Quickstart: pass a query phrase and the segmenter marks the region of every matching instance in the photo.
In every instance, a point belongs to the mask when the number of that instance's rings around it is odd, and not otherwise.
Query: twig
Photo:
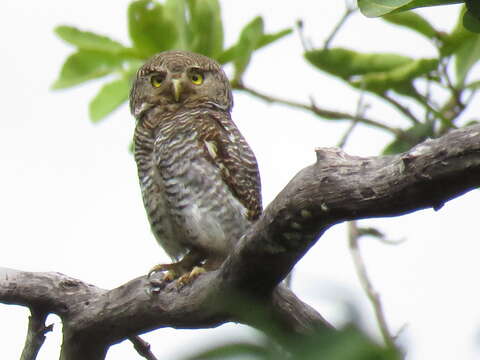
[[[302,46],[302,47],[304,51],[308,51],[313,48],[311,41],[305,37],[303,30],[303,22],[300,18],[298,21],[297,19],[296,25],[300,39]]]
[[[130,342],[132,342],[133,345],[138,354],[148,360],[158,360],[156,356],[152,353],[150,349],[151,347],[149,343],[144,340],[139,336],[135,335],[136,336],[131,336],[128,338]]]
[[[453,85],[453,83],[448,73],[448,65],[450,60],[450,56],[444,62],[440,62],[439,67],[441,74],[445,80],[447,87],[451,92],[452,96],[454,97],[456,101],[459,106],[463,105],[463,104],[461,100],[462,91]]]
[[[404,132],[400,129],[391,127],[378,121],[363,117],[358,117],[352,114],[328,110],[317,107],[312,101],[311,105],[283,99],[264,94],[257,91],[242,84],[233,84],[234,89],[243,91],[249,94],[269,103],[276,103],[286,105],[294,108],[303,109],[330,120],[355,120],[364,124],[384,130],[396,136],[401,136]]]
[[[407,240],[403,238],[402,239],[396,240],[387,239],[385,235],[377,229],[376,228],[368,227],[357,228],[357,229],[359,237],[365,236],[369,236],[373,237],[377,240],[384,244],[389,245],[399,245],[405,242]]]
[[[389,103],[408,118],[415,124],[421,123],[420,122],[407,107],[403,106],[403,105],[393,98],[386,94],[381,94],[380,97]]]
[[[364,233],[357,227],[357,221],[353,220],[348,223],[348,236],[350,249],[354,262],[357,274],[358,274],[361,284],[372,304],[378,324],[386,345],[392,348],[396,348],[394,341],[394,339],[390,333],[383,311],[380,299],[368,277],[367,270],[359,249],[358,242],[360,238]],[[354,120],[348,130],[342,138],[338,146],[343,148],[350,134],[357,122]],[[359,117],[364,113],[363,99],[364,93],[363,91],[357,103],[356,115]],[[375,234],[379,238],[384,238],[383,234],[377,231]],[[373,233],[375,231],[371,230],[369,231]]]
[[[350,16],[351,15],[358,9],[356,8],[347,6],[345,11],[343,15],[330,34],[326,40],[324,44],[324,49],[328,49],[330,44],[333,39]]]
[[[394,339],[388,327],[383,310],[382,304],[379,295],[374,288],[368,276],[365,264],[361,255],[358,243],[359,239],[361,236],[356,221],[351,221],[348,223],[349,245],[350,249],[357,273],[362,286],[370,301],[373,307],[380,331],[387,346],[392,348],[396,348]]]
[[[349,126],[341,138],[337,145],[337,147],[342,148],[344,148],[349,137],[353,131],[358,122],[357,120],[352,120]]]
[[[455,127],[453,120],[461,113],[463,104],[459,105],[457,102],[456,98],[453,94],[450,98],[440,110],[435,109],[435,104],[430,104],[429,98],[423,94],[417,93],[418,99],[419,101],[425,109],[426,112],[432,114],[434,118],[438,118],[443,126],[442,127],[442,131],[444,131]],[[460,108],[457,107],[460,106]]]
[[[367,106],[364,105],[364,97],[365,93],[363,90],[360,94],[360,95],[359,99],[357,103],[356,114],[355,118],[351,123],[349,127],[340,140],[337,146],[341,148],[344,148],[349,137],[358,123],[358,118],[362,116],[365,112]]]
[[[26,341],[21,355],[20,360],[32,360],[36,359],[38,353],[46,338],[45,334],[53,329],[53,323],[45,328],[45,321],[48,314],[47,312],[40,311],[34,308],[30,308],[31,314],[29,317],[28,327]]]

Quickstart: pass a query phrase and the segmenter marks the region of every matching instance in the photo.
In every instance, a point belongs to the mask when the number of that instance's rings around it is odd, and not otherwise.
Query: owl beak
[[[178,102],[180,98],[182,90],[181,84],[181,80],[179,79],[172,79],[172,89],[174,98],[176,102]]]

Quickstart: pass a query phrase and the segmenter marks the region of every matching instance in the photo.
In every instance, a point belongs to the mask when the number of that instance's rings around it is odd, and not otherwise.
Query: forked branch
[[[104,359],[109,346],[137,334],[164,327],[185,328],[203,328],[214,327],[229,321],[235,321],[262,328],[257,316],[249,316],[253,309],[263,309],[262,316],[268,316],[278,332],[302,335],[318,327],[329,327],[328,323],[313,309],[299,300],[292,292],[279,285],[295,264],[328,228],[342,221],[372,217],[395,216],[430,207],[438,210],[445,202],[480,186],[480,124],[453,131],[436,140],[428,140],[400,155],[362,158],[350,156],[338,149],[317,149],[317,162],[299,172],[267,208],[261,218],[242,238],[220,269],[203,274],[190,284],[179,288],[175,282],[153,288],[144,275],[112,290],[104,290],[58,273],[32,273],[0,268],[0,301],[4,303],[39,307],[44,311],[58,314],[63,319],[63,339],[61,360],[95,360]]]

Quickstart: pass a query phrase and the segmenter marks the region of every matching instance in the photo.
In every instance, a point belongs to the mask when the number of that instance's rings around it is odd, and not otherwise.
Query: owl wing
[[[262,211],[261,188],[260,176],[256,159],[254,154],[246,141],[227,113],[211,113],[207,115],[211,119],[202,119],[196,124],[201,124],[199,129],[200,137],[204,151],[206,157],[221,170],[222,178],[236,198],[244,205],[247,210],[247,218],[252,221],[257,220]]]

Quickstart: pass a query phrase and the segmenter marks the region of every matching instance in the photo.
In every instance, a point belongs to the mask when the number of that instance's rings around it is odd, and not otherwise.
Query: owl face
[[[217,108],[226,111],[230,111],[233,104],[231,90],[228,79],[218,63],[202,55],[181,51],[167,51],[156,55],[146,62],[138,71],[130,97],[130,105],[132,114],[139,120],[150,110],[154,108],[161,112],[168,111],[175,111],[184,107],[196,107],[204,105]]]

